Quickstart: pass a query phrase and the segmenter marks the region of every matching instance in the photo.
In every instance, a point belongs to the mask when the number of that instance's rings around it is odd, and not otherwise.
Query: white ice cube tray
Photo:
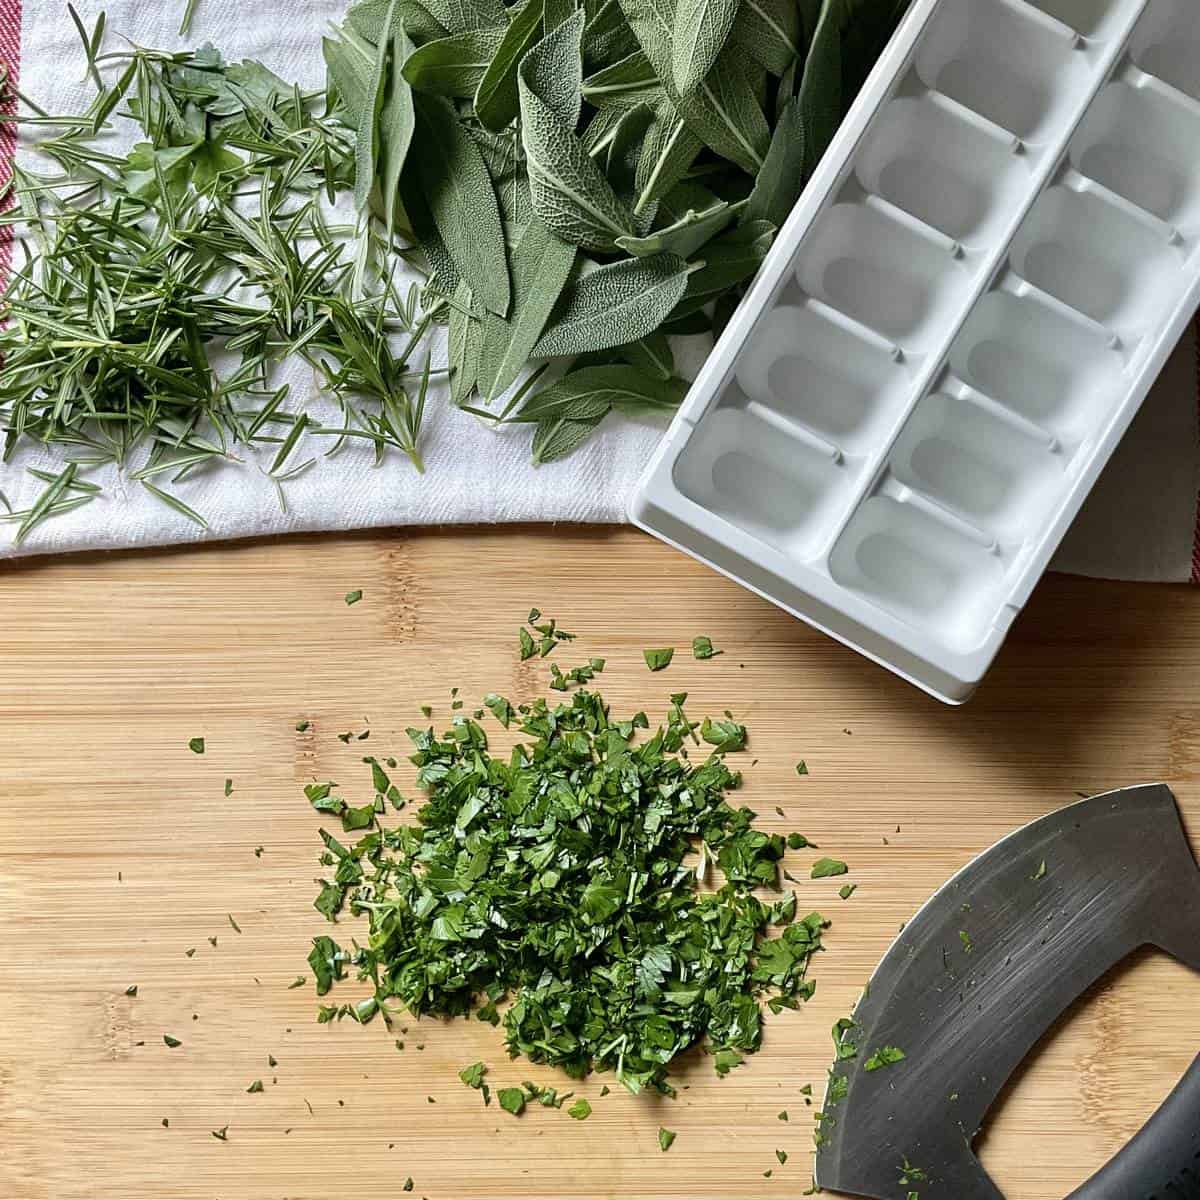
[[[1200,301],[1200,4],[1195,0],[915,0],[648,466],[631,505],[634,522],[952,704],[969,697]]]

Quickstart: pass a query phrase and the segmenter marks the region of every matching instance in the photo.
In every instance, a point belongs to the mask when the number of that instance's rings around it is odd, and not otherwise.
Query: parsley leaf
[[[646,665],[653,673],[664,669],[671,663],[674,653],[674,647],[655,649],[643,649],[643,655]]]
[[[863,1062],[864,1070],[871,1072],[903,1061],[906,1056],[902,1049],[892,1046],[882,1046]]]
[[[843,875],[848,872],[847,864],[839,860],[823,857],[813,864],[811,871],[811,879],[819,879]]]

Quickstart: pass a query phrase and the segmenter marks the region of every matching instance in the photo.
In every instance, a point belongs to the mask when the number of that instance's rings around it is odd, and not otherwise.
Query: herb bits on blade
[[[502,725],[518,727],[523,739],[505,759],[491,756],[484,726],[462,714],[439,737],[432,728],[408,729],[419,785],[427,796],[413,823],[384,828],[382,794],[391,785],[376,761],[372,766],[376,803],[355,810],[324,784],[308,789],[310,802],[321,812],[364,812],[367,826],[352,843],[322,829],[326,873],[315,906],[330,920],[365,919],[370,935],[317,936],[308,960],[322,998],[351,973],[373,984],[373,996],[354,1005],[322,1005],[321,1019],[432,1014],[475,1017],[501,1026],[509,1054],[557,1067],[574,1078],[609,1070],[633,1093],[648,1087],[672,1094],[669,1073],[675,1057],[699,1042],[723,1075],[761,1044],[763,1002],[776,1012],[812,995],[807,969],[826,924],[816,912],[797,921],[795,895],[768,905],[754,892],[777,886],[786,841],[754,827],[754,813],[729,801],[741,781],[724,756],[744,745],[744,728],[704,722],[713,751],[703,762],[679,755],[693,728],[678,702],[653,733],[645,713],[617,719],[597,692],[580,689],[552,707],[543,698],[515,708],[494,694],[487,703]],[[700,891],[700,880],[710,862],[721,872],[714,891]]]

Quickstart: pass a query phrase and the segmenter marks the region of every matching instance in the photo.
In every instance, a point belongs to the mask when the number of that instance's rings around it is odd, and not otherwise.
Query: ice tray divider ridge
[[[952,367],[948,367],[940,391],[961,400],[967,401],[1009,427],[1035,441],[1041,442],[1048,453],[1059,453],[1062,444],[1058,436],[1044,426],[1007,405],[1003,404],[984,391],[959,377]]]
[[[1092,192],[1106,203],[1142,225],[1150,232],[1161,238],[1167,245],[1180,246],[1184,240],[1181,232],[1176,226],[1164,220],[1144,207],[1128,199],[1101,182],[1068,163],[1063,169],[1059,184],[1080,194]]]
[[[1030,177],[1026,195],[996,238],[991,249],[981,252],[982,265],[977,266],[975,283],[965,291],[958,314],[937,343],[924,354],[925,363],[913,382],[903,412],[861,470],[858,488],[829,530],[816,556],[827,572],[833,550],[864,503],[876,492],[901,432],[921,400],[928,395],[944,368],[950,350],[976,305],[1002,275],[1017,232],[1061,168],[1072,140],[1096,97],[1107,84],[1152,0],[1143,0],[1131,6],[1123,24],[1111,35],[1102,55],[1089,67],[1093,78],[1071,109],[1069,117],[1050,141],[1038,144],[1038,161]],[[993,0],[1015,14],[1036,19],[1043,27],[1069,35],[1074,53],[1084,53],[1089,42],[1070,27],[1024,0]],[[1071,309],[1072,315],[1098,328],[1104,328],[1085,314]],[[1030,153],[1028,140],[1017,136],[1017,153]],[[835,187],[828,194],[835,203],[841,189]],[[1043,293],[1057,307],[1071,307]],[[855,156],[852,152],[846,164],[852,171]],[[1105,336],[1120,341],[1111,330],[1104,330]]]
[[[1108,347],[1121,352],[1127,357],[1128,349],[1120,335],[1108,326],[1029,280],[1014,268],[1008,267],[1001,274],[993,286],[993,290],[1020,299],[1031,297],[1042,307],[1050,311],[1083,332],[1102,338]]]

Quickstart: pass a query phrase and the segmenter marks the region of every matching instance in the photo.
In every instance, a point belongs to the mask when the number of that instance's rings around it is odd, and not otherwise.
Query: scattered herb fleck
[[[223,1141],[228,1141],[228,1136],[227,1132],[229,1127],[227,1124],[220,1129],[211,1131],[211,1135],[218,1140]]]
[[[658,1133],[658,1143],[662,1152],[666,1152],[673,1144],[677,1136],[676,1132],[660,1127]]]
[[[848,870],[847,864],[839,860],[823,857],[813,864],[811,871],[811,879],[818,879],[838,876],[846,874]]]
[[[864,1070],[871,1072],[898,1063],[904,1060],[906,1056],[902,1049],[892,1046],[882,1046],[863,1062]]]
[[[169,1034],[163,1034],[163,1041],[168,1048],[175,1048],[183,1044],[180,1040]]]
[[[256,1079],[250,1084],[246,1090],[249,1094],[261,1093],[265,1090],[261,1079]]]
[[[795,770],[798,776],[805,776],[810,773],[805,760],[801,760],[796,766]]]
[[[839,890],[840,899],[847,900],[853,895],[857,888],[857,884],[849,883],[842,886]]]
[[[586,1099],[581,1097],[574,1102],[567,1110],[568,1116],[573,1119],[582,1121],[588,1118],[592,1112],[592,1108],[590,1104]]]
[[[359,588],[346,593],[345,598],[345,604],[350,607],[361,601],[363,597],[363,591]]]
[[[710,638],[702,635],[693,638],[693,655],[696,660],[706,660],[723,653],[715,648]]]
[[[203,754],[205,751],[205,739],[202,737],[194,737],[188,740],[188,747],[194,754]]]
[[[671,663],[674,653],[674,647],[643,650],[643,655],[646,665],[653,673],[664,669]]]
[[[526,1103],[526,1096],[524,1091],[518,1087],[500,1088],[496,1094],[501,1108],[514,1115],[519,1116],[524,1110]]]

